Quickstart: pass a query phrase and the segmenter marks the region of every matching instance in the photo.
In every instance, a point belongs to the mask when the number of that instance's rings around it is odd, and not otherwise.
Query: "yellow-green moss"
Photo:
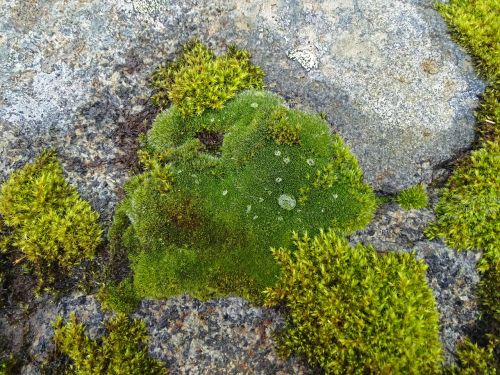
[[[21,250],[20,260],[25,258],[33,264],[41,283],[53,281],[56,271],[67,270],[85,260],[92,258],[101,240],[102,231],[98,223],[99,215],[91,207],[89,203],[81,199],[76,189],[68,184],[64,179],[62,169],[53,151],[45,151],[35,161],[14,172],[0,188],[0,213],[4,228],[1,242],[3,251]]]
[[[495,349],[498,345],[499,337],[490,337],[489,341],[486,347],[480,347],[467,338],[457,346],[456,357],[457,355],[457,363],[446,369],[446,373],[454,375],[496,375],[500,369],[500,364],[495,357]]]
[[[264,73],[259,67],[251,64],[249,51],[245,50],[239,50],[234,46],[230,46],[226,54],[218,57],[199,41],[195,40],[186,45],[177,60],[159,67],[153,74],[152,81],[155,88],[155,93],[152,98],[153,102],[163,108],[170,102],[177,105],[180,114],[184,117],[199,114],[208,109],[221,109],[225,102],[235,96],[239,91],[250,88],[262,88]]]
[[[413,209],[422,209],[427,207],[429,200],[427,192],[423,184],[418,184],[403,190],[399,192],[395,200],[402,208],[406,210]]]
[[[300,124],[291,122],[288,116],[288,111],[283,107],[279,107],[271,113],[271,117],[268,123],[268,129],[271,136],[276,142],[278,144],[284,144],[291,145],[300,143]]]
[[[294,236],[295,245],[293,250],[282,248],[272,251],[282,269],[280,278],[275,286],[266,290],[266,305],[271,306],[282,306],[286,311],[287,326],[279,337],[280,348],[285,355],[293,354],[305,357],[310,365],[321,368],[326,374],[432,374],[439,373],[442,360],[438,326],[439,315],[431,291],[426,282],[426,263],[415,259],[412,253],[390,253],[378,256],[374,248],[360,245],[351,248],[346,240],[333,232],[323,232],[314,238]]]
[[[94,375],[98,374],[105,375],[119,374],[136,375],[164,375],[168,373],[165,367],[157,360],[149,359],[147,344],[148,339],[144,322],[139,320],[130,321],[125,315],[119,314],[105,323],[106,334],[100,340],[93,340],[86,335],[84,325],[78,322],[73,313],[65,325],[61,317],[57,320],[54,327],[54,340],[58,351],[68,356],[71,360],[66,373],[78,375]]]
[[[476,150],[471,153],[470,157],[462,161],[449,180],[441,196],[436,209],[437,222],[430,227],[427,232],[431,238],[442,237],[449,246],[459,249],[484,251],[479,264],[481,275],[479,294],[483,310],[483,318],[487,319],[495,340],[498,362],[498,327],[500,323],[500,152],[500,4],[497,0],[451,0],[447,3],[438,3],[437,8],[447,22],[455,40],[463,46],[473,56],[478,73],[487,80],[488,86],[483,96],[481,105],[476,114],[479,135]],[[472,343],[465,346],[475,358],[470,361],[474,362],[485,353],[486,348],[474,348]],[[468,374],[476,371],[467,369],[468,364],[461,371]],[[465,363],[463,353],[458,358]]]

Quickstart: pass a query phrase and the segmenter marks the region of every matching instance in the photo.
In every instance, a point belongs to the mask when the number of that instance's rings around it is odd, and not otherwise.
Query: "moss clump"
[[[496,375],[498,370],[500,370],[500,366],[495,357],[495,349],[498,345],[499,338],[491,337],[486,347],[480,347],[468,339],[459,344],[456,353],[458,365],[454,365],[450,368],[447,369],[447,373],[464,375],[475,375],[479,374],[484,375]]]
[[[178,59],[158,68],[153,74],[152,81],[156,91],[152,98],[154,103],[164,108],[170,102],[177,105],[179,113],[184,117],[199,114],[208,109],[221,109],[226,101],[232,98],[241,90],[252,88],[262,88],[264,73],[259,67],[250,63],[250,55],[248,51],[238,49],[234,46],[230,46],[226,54],[218,57],[199,41],[195,40],[186,45]]]
[[[331,133],[327,123],[318,116],[284,108],[282,98],[262,91],[245,91],[227,103],[223,110],[206,110],[202,115],[184,119],[176,106],[159,115],[148,135],[142,157],[147,170],[126,185],[127,197],[118,209],[112,231],[116,240],[128,249],[134,274],[134,286],[139,296],[160,298],[182,293],[189,293],[201,299],[235,293],[257,301],[261,290],[275,282],[279,269],[269,250],[269,246],[279,246],[288,244],[293,230],[315,232],[320,228],[334,227],[348,233],[365,226],[373,216],[376,204],[373,192],[363,181],[361,171],[356,160],[338,136]],[[277,143],[268,133],[276,112],[289,123],[290,129],[300,128],[300,142]],[[209,148],[203,143],[213,134],[223,134],[219,148]],[[168,177],[168,190],[162,177],[165,173]]]
[[[483,96],[482,104],[476,114],[479,132],[479,149],[473,152],[454,172],[447,185],[436,208],[437,222],[428,229],[429,237],[442,237],[449,246],[459,249],[483,250],[483,255],[478,268],[482,272],[479,293],[484,309],[484,316],[492,319],[491,326],[498,326],[500,321],[500,191],[498,187],[500,182],[500,42],[500,3],[496,0],[451,0],[446,4],[437,4],[438,8],[450,27],[454,38],[472,54],[479,72],[488,82],[488,87]]]
[[[13,173],[0,189],[0,215],[4,228],[1,242],[3,250],[7,251],[12,248],[20,250],[25,258],[31,262],[40,278],[41,283],[52,282],[58,271],[67,270],[85,260],[93,257],[96,249],[101,241],[102,232],[98,223],[98,213],[94,212],[89,203],[81,199],[76,189],[68,184],[64,179],[62,169],[53,151],[46,151],[33,162]]]
[[[102,305],[103,309],[115,311],[120,313],[129,314],[134,311],[140,301],[136,294],[133,284],[133,280],[131,278],[127,278],[119,282],[111,282],[101,288],[97,295]]]
[[[426,233],[430,238],[443,237],[447,245],[453,248],[467,250],[484,250],[484,255],[480,263],[481,271],[494,272],[498,277],[500,256],[500,228],[499,224],[500,214],[500,165],[500,144],[488,141],[483,148],[472,152],[469,163],[456,169],[449,180],[446,188],[442,191],[440,199],[435,209],[437,221],[429,226]],[[485,301],[500,319],[500,300],[497,295],[500,285],[497,277],[490,280],[493,284],[487,289],[492,298],[485,295]]]
[[[498,42],[500,39],[500,6],[497,0],[452,0],[447,4],[438,3],[437,7],[441,14],[448,23],[457,42],[464,46],[470,53],[476,57],[476,62],[479,69],[489,81],[495,82],[500,76],[500,47]]]
[[[271,137],[275,140],[277,144],[288,144],[286,145],[300,144],[300,124],[291,122],[288,116],[286,108],[282,107],[279,107],[271,114],[271,118],[268,124],[268,129]]]
[[[159,375],[168,373],[161,363],[148,357],[147,340],[147,335],[144,322],[139,320],[130,321],[125,315],[119,314],[107,322],[105,326],[107,334],[99,340],[92,340],[85,333],[83,324],[78,323],[74,314],[65,325],[61,317],[56,321],[54,331],[54,340],[59,352],[68,356],[71,361],[67,373],[71,374],[86,375],[102,374]]]
[[[1,359],[0,362],[0,375],[13,375],[19,370],[15,368],[19,365],[15,358],[11,355],[9,356]]]
[[[368,373],[395,374],[429,374],[438,373],[442,362],[441,347],[438,334],[438,314],[433,296],[426,282],[425,272],[426,266],[423,261],[417,261],[412,254],[389,253],[385,255],[378,255],[374,248],[360,245],[351,248],[346,240],[329,230],[313,238],[294,236],[295,247],[293,251],[283,248],[272,251],[282,268],[280,279],[274,287],[266,290],[266,305],[271,306],[283,306],[287,312],[287,325],[279,341],[282,351],[287,355],[293,354],[304,356],[310,365],[320,367],[326,374],[364,374]]]
[[[423,184],[418,184],[406,189],[402,190],[397,196],[395,200],[402,208],[406,210],[413,209],[422,209],[427,207],[429,200],[427,192]]]

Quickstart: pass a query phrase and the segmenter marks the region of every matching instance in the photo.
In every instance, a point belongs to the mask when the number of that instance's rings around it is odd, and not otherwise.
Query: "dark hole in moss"
[[[218,151],[222,145],[224,138],[224,133],[220,132],[202,131],[204,132],[198,132],[196,136],[200,141],[204,145],[208,151],[214,153]]]

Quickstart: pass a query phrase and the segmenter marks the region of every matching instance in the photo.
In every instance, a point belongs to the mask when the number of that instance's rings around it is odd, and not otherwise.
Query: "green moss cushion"
[[[128,196],[119,210],[117,220],[125,229],[124,243],[132,244],[136,286],[142,295],[160,297],[186,292],[202,297],[232,292],[247,295],[273,283],[280,272],[269,247],[289,244],[292,231],[315,233],[321,228],[334,227],[348,233],[367,225],[376,207],[373,191],[362,180],[362,174],[357,162],[339,137],[331,132],[327,123],[318,116],[288,109],[278,96],[262,91],[245,91],[219,111],[206,111],[200,116],[184,119],[175,106],[159,115],[148,135],[141,157],[148,171],[130,181],[127,187]],[[149,263],[158,276],[143,277]]]

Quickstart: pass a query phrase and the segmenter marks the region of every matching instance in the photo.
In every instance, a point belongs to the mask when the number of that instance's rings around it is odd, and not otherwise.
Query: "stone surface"
[[[334,130],[340,132],[359,159],[368,181],[378,190],[392,192],[443,173],[439,166],[469,145],[473,137],[473,109],[484,84],[474,75],[469,58],[447,36],[445,24],[432,8],[433,0],[272,0],[211,0],[0,0],[0,183],[14,169],[31,160],[45,147],[56,147],[68,178],[106,219],[110,219],[121,186],[128,176],[127,158],[134,154],[133,143],[138,128],[143,130],[156,112],[147,102],[151,92],[146,80],[153,68],[173,54],[181,44],[197,35],[220,52],[230,42],[249,48],[256,62],[268,72],[266,82],[269,89],[282,95],[293,105],[325,113]],[[141,310],[160,349],[154,351],[180,373],[182,366],[196,373],[205,365],[208,373],[219,366],[226,366],[235,372],[247,365],[257,374],[280,369],[286,373],[296,372],[296,364],[277,360],[268,333],[282,322],[272,311],[254,309],[236,298],[201,304],[187,297],[163,302],[144,302]],[[414,248],[429,264],[428,278],[441,310],[442,336],[449,359],[454,344],[478,314],[473,292],[477,279],[474,254],[454,252],[438,242],[426,241],[421,231],[432,217],[432,210],[403,212],[396,206],[386,205],[378,213],[374,223],[351,240],[373,243],[381,250]],[[65,299],[56,307],[43,307],[31,317],[23,335],[33,341],[31,355],[35,358],[50,344],[42,339],[54,314],[72,310],[87,311],[90,322],[97,324],[104,318],[94,300],[82,296]],[[179,351],[169,344],[161,346],[159,341],[168,336],[179,342]],[[35,373],[35,364],[25,373]]]
[[[272,336],[275,331],[283,327],[284,322],[280,315],[274,310],[251,307],[248,303],[239,298],[227,298],[201,302],[186,295],[165,301],[143,300],[133,317],[144,320],[150,337],[149,344],[150,355],[164,362],[172,374],[306,374],[311,372],[295,359],[282,360],[278,357]],[[104,333],[103,322],[111,315],[103,313],[98,302],[94,296],[75,295],[62,298],[56,306],[48,304],[36,312],[30,319],[32,330],[28,353],[32,361],[23,368],[22,375],[34,375],[40,373],[40,365],[54,348],[52,341],[53,331],[51,323],[58,315],[66,319],[71,312],[75,312],[78,319],[86,325],[87,334],[94,339]]]
[[[192,0],[96,0],[74,1],[2,0],[0,10],[0,174],[0,182],[15,168],[34,157],[42,148],[53,147],[58,150],[69,178],[107,219],[116,201],[116,191],[127,177],[126,165],[120,166],[120,158],[134,150],[127,149],[128,142],[120,142],[118,133],[148,110],[146,103],[150,93],[146,80],[154,67],[168,57],[185,41],[198,35],[219,51],[232,42],[250,49],[256,62],[268,72],[266,81],[269,89],[283,95],[293,104],[325,113],[335,130],[339,131],[359,158],[367,179],[376,189],[390,192],[431,178],[433,168],[469,145],[473,137],[473,108],[484,85],[473,74],[469,58],[448,37],[444,23],[432,8],[430,0],[310,1],[289,0],[261,1],[220,0],[207,2]]]
[[[435,219],[431,209],[413,210],[404,210],[394,203],[383,204],[378,210],[374,219],[364,230],[359,231],[350,237],[351,244],[360,243],[374,245],[376,249],[383,252],[394,251],[414,251],[417,258],[422,259],[428,264],[427,279],[435,297],[440,315],[440,333],[446,359],[448,363],[454,362],[454,351],[457,343],[475,329],[475,324],[479,316],[478,302],[475,293],[479,278],[476,266],[479,257],[478,253],[467,251],[458,252],[447,247],[440,241],[430,241],[426,239],[423,232],[429,223]],[[431,190],[431,198],[436,193]]]

